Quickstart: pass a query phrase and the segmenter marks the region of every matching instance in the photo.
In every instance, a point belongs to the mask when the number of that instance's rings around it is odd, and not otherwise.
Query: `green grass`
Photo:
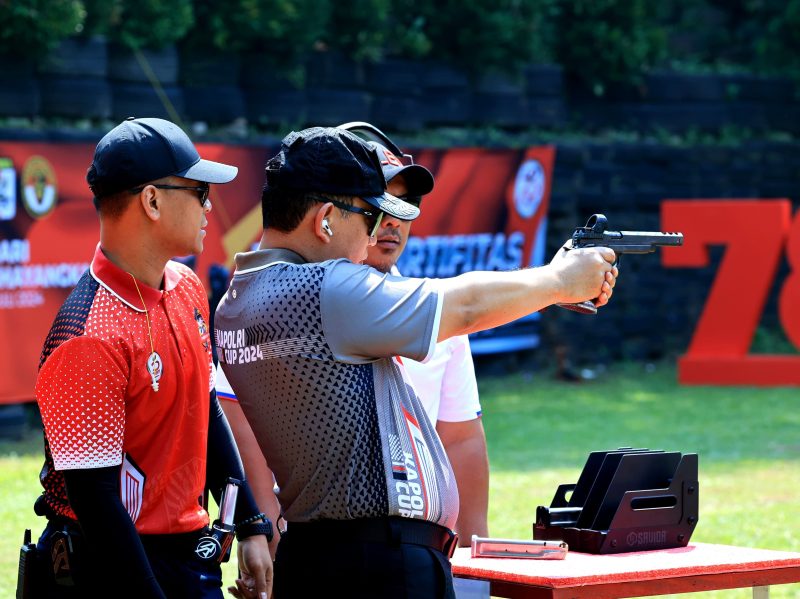
[[[530,538],[536,505],[548,505],[558,484],[575,482],[589,452],[623,446],[646,447],[700,454],[700,521],[691,540],[800,552],[800,393],[794,388],[767,389],[678,386],[673,368],[664,366],[647,370],[637,365],[613,366],[601,379],[575,384],[555,382],[545,372],[479,380],[491,466],[490,529],[494,537]],[[40,466],[41,437],[34,430],[20,442],[0,442],[0,487],[4,496],[0,506],[0,597],[12,597],[15,586],[18,549],[25,526],[39,533],[43,522],[32,513],[31,504],[39,492],[37,477]],[[772,586],[770,597],[783,599],[800,597],[800,584]],[[684,595],[679,597],[740,598],[751,597],[749,589]],[[231,582],[236,564],[225,565],[226,585]]]
[[[42,464],[42,437],[40,431],[26,430],[23,439],[17,442],[0,441],[0,542],[0,597],[7,598],[15,596],[19,551],[25,527],[32,529],[33,535],[37,536],[43,528],[43,519],[36,516],[33,512],[33,503],[40,492],[38,474]]]

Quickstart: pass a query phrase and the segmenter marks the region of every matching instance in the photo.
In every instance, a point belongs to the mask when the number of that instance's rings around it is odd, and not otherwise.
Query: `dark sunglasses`
[[[420,206],[422,200],[422,196],[397,196],[403,201],[412,205],[416,207]]]
[[[199,202],[202,207],[204,207],[209,197],[210,189],[210,185],[202,186],[182,186],[163,184],[152,184],[153,187],[160,189],[183,190],[188,190],[197,192]],[[129,190],[131,193],[136,194],[142,191],[146,185]]]
[[[313,198],[318,202],[325,203],[330,202],[335,206],[343,210],[364,216],[368,230],[369,237],[375,237],[380,226],[384,213],[379,210],[374,212],[360,208],[356,206],[352,206],[334,199],[321,196]]]

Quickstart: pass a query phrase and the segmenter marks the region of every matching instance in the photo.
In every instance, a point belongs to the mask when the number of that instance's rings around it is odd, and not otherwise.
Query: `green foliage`
[[[196,51],[211,48],[233,52],[238,52],[244,49],[244,45],[233,29],[235,25],[234,14],[236,10],[236,6],[229,8],[215,0],[193,0],[194,25],[181,42],[182,46]]]
[[[745,64],[753,56],[753,41],[761,34],[759,26],[749,17],[746,4],[749,0],[674,0],[661,5],[661,21],[671,30],[668,41],[670,57],[670,64],[683,71],[687,65],[696,70],[700,67],[710,67],[716,71],[727,70],[733,65]]]
[[[769,73],[782,72],[789,72],[795,79],[800,79],[800,0],[782,0],[778,2],[771,2],[767,0],[757,3],[767,15],[763,35],[759,37],[756,46],[758,67]]]
[[[63,39],[80,31],[84,16],[83,6],[79,0],[0,0],[0,55],[14,55],[37,58],[45,55]]]
[[[432,55],[474,74],[490,71],[513,72],[532,62],[545,62],[549,57],[549,34],[548,19],[557,12],[558,0],[446,0],[442,2],[421,3],[420,10],[428,25],[428,35],[433,46]]]
[[[663,55],[666,37],[651,3],[646,0],[571,0],[562,2],[556,22],[557,34],[555,48],[557,61],[564,67],[566,73],[582,82],[597,95],[603,95],[609,83],[639,84],[650,66]]]
[[[266,59],[272,56],[279,60],[295,60],[308,55],[319,38],[329,17],[330,6],[327,2],[314,0],[239,0],[239,10],[229,7],[232,36],[230,40],[235,46],[238,42],[244,49],[264,51]],[[239,37],[239,42],[233,38]]]
[[[301,84],[304,77],[304,63],[321,37],[329,18],[330,4],[324,0],[233,0],[226,2],[211,0],[194,0],[197,17],[197,26],[186,40],[189,47],[206,47],[210,44],[221,51],[254,55],[266,68],[286,77],[296,84]]]
[[[390,0],[352,0],[348,2],[332,2],[330,19],[327,29],[326,41],[328,46],[341,49],[349,56],[358,61],[368,60],[375,61],[382,57],[388,35],[389,12],[392,5]]]
[[[111,23],[111,19],[117,9],[116,3],[108,0],[82,0],[85,18],[80,33],[85,36],[98,35],[104,35],[108,33]]]
[[[197,22],[196,28],[189,36],[199,44],[210,42],[216,48],[231,52],[264,52],[266,60],[282,60],[304,56],[312,49],[314,43],[318,40],[329,15],[329,7],[327,1],[301,0],[232,0],[228,3],[215,0],[194,0]]]
[[[788,74],[800,77],[800,38],[797,33],[800,27],[800,0],[671,0],[671,2],[660,4],[663,22],[670,25],[672,30],[669,41],[670,64],[677,69],[712,67],[717,72],[736,70],[755,71],[762,74]]]
[[[428,20],[425,15],[428,11],[422,8],[429,4],[432,0],[396,0],[392,2],[387,24],[388,35],[386,41],[386,54],[409,58],[420,58],[429,54],[432,49],[432,43],[428,34]]]
[[[317,0],[0,0],[0,53],[43,57],[65,36],[107,34],[110,40],[132,47],[158,48],[181,40],[186,49],[217,49],[225,52],[257,54],[265,67],[301,83],[307,57],[315,50],[335,49],[358,61],[375,61],[387,56],[414,58],[431,57],[477,76],[494,71],[514,73],[529,63],[560,63],[566,74],[602,96],[613,83],[637,87],[652,66],[669,66],[683,72],[743,72],[800,77],[800,0],[544,0],[353,0],[349,2]],[[732,99],[739,90],[729,89]]]
[[[115,0],[110,19],[111,24],[109,32],[115,41],[119,41],[128,48],[150,48],[157,49],[181,40],[194,23],[193,0]]]

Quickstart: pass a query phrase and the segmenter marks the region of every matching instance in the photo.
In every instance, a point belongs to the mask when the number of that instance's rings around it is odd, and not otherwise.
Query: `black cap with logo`
[[[307,192],[316,192],[359,197],[368,203],[391,215],[404,220],[413,220],[419,216],[419,208],[385,192],[386,184],[379,157],[374,147],[348,131],[337,128],[314,127],[297,132],[292,132],[283,139],[280,153],[268,161],[266,168],[267,184],[270,188]]]
[[[87,181],[94,195],[98,198],[116,193],[169,176],[177,176],[208,183],[226,183],[236,178],[238,167],[202,159],[186,133],[172,122],[156,118],[130,118],[118,125],[103,137],[97,145],[92,163],[87,172]]]

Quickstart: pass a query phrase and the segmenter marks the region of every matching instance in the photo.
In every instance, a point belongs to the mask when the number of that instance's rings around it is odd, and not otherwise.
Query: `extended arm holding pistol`
[[[608,224],[607,218],[602,214],[594,214],[588,220],[586,226],[575,229],[571,241],[572,245],[564,249],[571,249],[597,247],[610,247],[617,255],[615,265],[619,264],[621,254],[641,254],[654,252],[658,246],[681,246],[683,242],[683,233],[648,232],[638,231],[613,231],[607,230]],[[593,302],[587,301],[575,304],[556,304],[563,308],[586,314],[596,314],[597,309]]]

